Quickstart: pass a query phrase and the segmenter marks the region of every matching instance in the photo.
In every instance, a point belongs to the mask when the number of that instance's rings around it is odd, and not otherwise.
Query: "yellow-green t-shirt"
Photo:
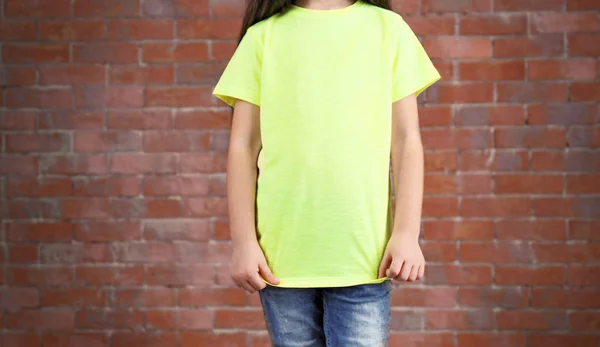
[[[336,287],[381,282],[377,277],[378,267],[389,236],[391,223],[389,174],[392,114],[392,103],[413,93],[420,93],[440,77],[414,33],[398,14],[359,1],[348,7],[337,10],[312,10],[294,6],[290,9],[252,26],[242,40],[214,90],[216,96],[231,106],[240,99],[260,106],[260,122],[262,146],[257,165],[259,170],[256,202],[258,239],[273,272],[281,281],[281,287]]]

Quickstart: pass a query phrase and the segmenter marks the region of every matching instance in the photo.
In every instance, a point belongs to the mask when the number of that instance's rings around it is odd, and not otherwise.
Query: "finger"
[[[411,270],[410,273],[408,280],[412,282],[412,281],[416,281],[417,279],[419,268],[419,266],[415,265],[413,265]]]
[[[247,281],[242,281],[240,284],[245,290],[251,293],[254,293],[256,291],[252,285]]]
[[[382,259],[382,260],[379,267],[378,274],[378,278],[381,278],[386,277],[386,272],[389,268],[391,264],[392,259],[390,255],[389,257],[389,254],[386,254]]]
[[[253,276],[252,274],[248,280],[248,283],[253,287],[255,291],[257,291],[261,290],[266,287],[266,283],[263,281],[258,273],[254,273]]]
[[[410,263],[406,262],[404,262],[402,268],[397,277],[398,280],[407,281],[409,277],[412,266]]]
[[[387,277],[392,278],[394,278],[398,276],[403,265],[404,261],[402,260],[392,259],[392,262],[387,272]]]
[[[266,263],[263,263],[259,265],[259,272],[260,276],[268,282],[274,284],[279,284],[280,280],[274,276],[270,269]]]
[[[425,267],[425,265],[421,265],[420,267],[419,265],[419,269],[417,278],[420,279],[424,277]]]

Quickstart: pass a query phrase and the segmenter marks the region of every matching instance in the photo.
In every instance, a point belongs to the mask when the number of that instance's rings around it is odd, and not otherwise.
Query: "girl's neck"
[[[309,9],[318,10],[330,10],[341,9],[349,6],[353,4],[356,0],[298,0],[294,2],[298,6]]]

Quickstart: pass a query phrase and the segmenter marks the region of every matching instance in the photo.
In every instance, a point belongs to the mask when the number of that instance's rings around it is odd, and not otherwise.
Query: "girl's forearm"
[[[251,148],[237,147],[232,147],[229,152],[227,180],[227,188],[231,238],[234,246],[257,241],[256,230],[255,207],[257,172],[257,154]]]
[[[419,134],[411,134],[395,139],[392,145],[392,167],[395,198],[395,207],[393,233],[411,233],[418,237],[420,230],[420,225],[422,208],[423,192],[424,169],[423,148]]]

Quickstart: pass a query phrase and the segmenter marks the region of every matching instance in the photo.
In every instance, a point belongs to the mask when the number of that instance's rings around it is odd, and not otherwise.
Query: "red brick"
[[[459,27],[459,31],[461,35],[502,35],[525,34],[527,33],[527,16],[524,14],[503,14],[501,15],[468,15],[460,18]]]
[[[458,157],[456,151],[442,151],[444,152],[436,151],[426,151],[424,154],[424,166],[426,172],[445,171],[456,171],[458,164]]]
[[[445,59],[460,58],[490,58],[492,53],[492,45],[490,39],[474,38],[460,38],[449,36],[444,37],[432,38],[425,38],[422,42],[423,46],[431,58],[441,58]]]
[[[461,211],[461,216],[476,217],[488,217],[492,216],[497,217],[508,217],[529,216],[531,213],[531,203],[530,199],[522,197],[508,197],[486,198],[488,197],[475,198],[465,197],[462,202]]]
[[[183,201],[184,209],[184,214],[188,216],[198,217],[221,216],[227,216],[227,202],[225,198],[210,197],[208,198],[189,198]]]
[[[213,62],[214,63],[208,62],[209,63],[195,64],[180,64],[177,66],[176,75],[177,81],[181,83],[193,83],[216,84],[224,69],[224,64]]]
[[[536,266],[514,265],[497,265],[495,269],[495,283],[499,285],[563,285],[565,282],[565,270],[563,266]]]
[[[172,127],[171,112],[169,111],[155,110],[148,110],[142,109],[140,110],[113,110],[108,112],[108,127],[112,129],[136,129],[140,130],[153,129],[163,129]]]
[[[175,347],[179,346],[177,334],[174,332],[116,332],[111,335],[111,347],[130,347],[134,346],[155,347]]]
[[[494,5],[494,10],[497,11],[561,11],[564,7],[564,0],[495,0]]]
[[[577,80],[586,79],[595,79],[598,75],[598,64],[596,60],[588,59],[572,59],[570,60],[541,60],[529,61],[528,66],[528,78],[531,80],[542,79],[540,80],[553,79],[573,79]]]
[[[7,282],[9,285],[28,286],[61,286],[63,287],[73,285],[73,272],[71,268],[63,267],[50,267],[44,266],[42,267],[12,267],[7,270]]]
[[[600,240],[600,221],[596,220],[569,220],[569,235],[570,239],[581,240]]]
[[[569,321],[571,330],[578,331],[598,331],[600,328],[600,314],[597,312],[572,312],[569,316]]]
[[[75,346],[98,347],[103,347],[109,344],[107,336],[103,333],[91,332],[59,332],[55,333],[44,333],[42,343],[44,347],[52,347]]]
[[[519,174],[499,174],[494,176],[494,191],[498,194],[561,194],[563,190],[563,175]]]
[[[180,20],[177,24],[177,37],[185,39],[235,39],[238,37],[241,27],[242,22],[238,19],[224,19],[202,20],[195,19],[193,20]]]
[[[75,275],[78,285],[97,286],[109,285],[122,286],[141,285],[144,281],[144,268],[141,266],[111,266],[105,265],[99,266],[78,266],[75,270]]]
[[[121,263],[157,263],[172,262],[176,260],[176,249],[174,244],[165,242],[136,243],[130,242],[128,243],[121,243],[112,245],[111,250],[112,255],[115,260]]]
[[[185,154],[186,153],[180,155],[180,159],[178,167],[178,172],[187,173],[208,173],[223,172],[226,170],[227,160],[226,155],[218,153],[199,153]]]
[[[542,13],[533,14],[532,19],[532,24],[531,28],[533,33],[565,33],[588,32],[597,32],[600,28],[600,17],[594,13],[557,13],[548,12]]]
[[[534,83],[530,82],[500,82],[497,86],[497,101],[502,102],[515,102],[519,103],[528,102],[528,103],[540,101],[545,102],[558,101],[556,102],[567,101],[569,96],[568,83],[558,82],[552,83],[548,82],[542,83],[538,82]]]
[[[81,329],[130,329],[143,324],[144,320],[144,316],[142,312],[136,311],[114,310],[108,310],[98,309],[96,310],[86,310],[77,312],[77,327]]]
[[[581,147],[596,148],[600,147],[600,127],[598,126],[591,127],[587,126],[576,126],[570,128],[567,133],[567,140],[568,146],[573,148],[577,147]]]
[[[566,186],[568,194],[596,194],[600,193],[600,188],[597,183],[600,182],[600,174],[585,174],[583,175],[567,175],[567,179]]]
[[[533,221],[529,220],[500,220],[496,222],[496,238],[503,240],[566,240],[566,224],[564,221],[554,220],[538,220]]]
[[[219,2],[213,3],[215,2],[210,3],[211,8],[211,12],[214,16],[218,17],[222,16],[227,17],[241,17],[244,15],[245,3],[243,0],[232,0],[227,2]],[[406,3],[412,3],[409,1],[403,1]]]
[[[457,337],[458,347],[471,347],[475,346],[498,347],[504,347],[508,346],[513,347],[527,347],[527,338],[525,334],[503,333],[459,333]]]
[[[68,134],[62,133],[47,133],[43,134],[10,134],[5,136],[6,146],[6,152],[64,152],[68,150],[69,144],[70,142]]]
[[[502,60],[500,61],[490,61],[482,62],[476,61],[459,63],[459,75],[461,80],[468,81],[485,81],[508,80],[523,80],[525,77],[525,64],[523,61],[513,60]]]
[[[82,222],[75,225],[74,232],[75,239],[86,242],[95,242],[138,240],[141,238],[141,225],[139,222],[131,221],[97,221],[93,222]]]
[[[37,332],[4,332],[0,337],[0,341],[3,347],[16,347],[35,346],[39,346],[41,342],[41,335]]]
[[[74,137],[74,152],[112,152],[116,151],[120,152],[135,151],[141,150],[142,146],[142,140],[140,135],[132,132],[77,132]]]
[[[461,170],[466,171],[495,170],[493,171],[521,171],[529,169],[529,161],[527,152],[518,150],[499,150],[495,149],[491,151],[461,151]]]
[[[593,124],[596,122],[597,114],[597,109],[596,105],[588,103],[579,103],[569,102],[571,103],[547,104],[536,104],[528,106],[528,124],[549,124],[564,125],[587,124]]]
[[[554,35],[537,35],[525,37],[519,36],[507,38],[498,38],[494,40],[494,57],[504,58],[513,57],[540,57],[559,56],[563,54],[565,50],[565,44],[562,35],[552,34]]]
[[[105,67],[98,65],[81,65],[59,66],[47,65],[49,66],[41,66],[39,69],[40,84],[45,85],[68,85],[91,84],[105,84]]]
[[[212,332],[181,332],[181,347],[246,347],[246,334],[237,332],[230,333]]]
[[[105,118],[104,111],[92,110],[85,111],[81,110],[61,110],[59,111],[55,111],[45,112],[39,116],[39,120],[38,125],[40,129],[66,129],[70,130],[85,129],[100,129],[104,127]]]
[[[105,218],[110,216],[110,210],[109,199],[93,198],[71,198],[62,200],[62,210],[64,218]]]
[[[421,127],[440,126],[448,126],[452,124],[452,111],[450,107],[442,106],[431,106],[420,108],[419,112],[420,124]]]
[[[425,197],[423,200],[423,217],[450,217],[458,215],[458,201],[456,197]]]
[[[474,262],[479,263],[483,262],[494,263],[526,263],[531,262],[531,248],[526,244],[509,242],[495,243],[486,243],[480,242],[476,243],[472,242],[462,242],[460,245],[460,258],[462,262]]]
[[[28,41],[35,40],[36,36],[35,23],[31,21],[25,21],[7,20],[3,19],[3,20],[0,24],[0,40],[5,41]]]
[[[71,0],[4,0],[4,13],[6,17],[27,17],[31,18],[35,17],[40,18],[70,17],[71,7]]]
[[[596,286],[596,287],[600,285],[600,267],[593,265],[570,265],[568,269],[568,276],[567,281],[569,285],[576,286]],[[598,258],[595,255],[594,258]],[[596,254],[597,250],[594,251]]]
[[[71,88],[43,89],[10,88],[6,90],[6,99],[5,106],[12,108],[39,108],[58,109],[71,108],[73,104],[73,94]]]
[[[214,271],[212,266],[206,265],[174,265],[153,265],[147,267],[147,283],[154,285],[182,286],[191,285],[196,285],[200,286],[213,284],[214,280]]]
[[[70,20],[68,21],[55,21],[39,22],[37,31],[39,39],[57,41],[86,41],[101,40],[106,38],[105,31],[105,25],[103,21],[99,20]]]
[[[108,38],[115,40],[134,40],[173,39],[175,25],[174,21],[168,20],[153,20],[145,19],[143,20],[115,20],[108,22]]]
[[[433,87],[427,92],[427,98],[428,102],[441,103],[485,103],[492,102],[494,98],[493,84],[487,83],[469,83],[467,84],[461,84],[457,85],[453,84],[440,84]]]
[[[212,60],[219,62],[228,62],[232,56],[235,51],[237,47],[236,43],[233,41],[214,41],[212,44]]]
[[[6,224],[6,239],[10,241],[48,242],[69,241],[72,239],[72,231],[73,227],[71,223],[65,222],[24,222],[16,223]]]
[[[6,63],[33,63],[56,62],[68,62],[70,47],[66,44],[7,44],[3,46],[2,55],[3,61]]]
[[[434,0],[422,0],[422,6],[421,8],[423,12],[466,12],[489,11],[492,9],[492,1],[488,0],[458,0],[454,1]]]
[[[569,43],[569,56],[586,56],[595,57],[600,56],[600,36],[591,34],[580,34],[578,35],[571,35],[568,37]]]
[[[184,43],[149,43],[143,44],[143,61],[149,63],[178,63],[208,61],[208,47],[206,43],[196,42],[192,43],[186,42]]]
[[[422,138],[424,149],[451,149],[455,148],[459,149],[482,148],[486,148],[491,147],[491,133],[489,129],[485,128],[466,128],[444,129],[437,128],[435,129],[421,129]]]
[[[54,174],[99,174],[107,172],[107,167],[106,156],[102,155],[64,155],[59,156],[45,157],[40,165],[42,172]]]
[[[566,289],[560,288],[532,288],[532,306],[542,308],[557,308],[580,309],[600,308],[600,290],[596,288],[576,287]]]
[[[565,312],[550,312],[528,311],[510,310],[512,311],[499,311],[496,315],[498,330],[562,330],[566,328],[567,318]]]
[[[567,9],[570,10],[591,10],[600,9],[600,5],[597,1],[593,0],[567,0]]]
[[[455,19],[453,15],[437,15],[433,16],[407,16],[404,18],[406,22],[416,35],[421,36],[446,35],[453,35],[455,32]]]
[[[135,65],[114,65],[109,67],[109,84],[135,84],[139,85],[152,84],[170,84],[174,82],[174,69],[172,66],[152,65],[141,66]]]
[[[171,173],[175,171],[176,158],[174,155],[164,154],[116,154],[112,156],[111,165],[112,171],[116,173],[132,174],[149,173]]]
[[[558,244],[552,243],[544,243],[540,244],[533,244],[532,247],[534,253],[533,254],[538,263],[550,262],[555,263],[568,263],[575,262],[579,263],[596,262],[600,259],[600,245],[594,244],[583,244],[579,243],[575,244],[566,244],[562,243]]]
[[[45,244],[39,246],[40,263],[52,264],[63,263],[82,263],[92,262],[96,263],[109,262],[111,259],[107,245],[103,244]]]
[[[493,239],[494,235],[494,227],[492,221],[466,220],[462,220],[461,222],[445,221],[424,221],[424,235],[426,239],[462,240],[482,240]]]
[[[441,76],[442,80],[455,80],[454,65],[452,61],[445,61],[440,59],[436,59],[431,61],[433,62],[435,68],[437,69]]]
[[[570,95],[570,101],[600,101],[600,85],[596,82],[575,82],[571,84]]]
[[[494,327],[495,323],[493,311],[489,310],[427,310],[425,313],[425,328],[429,330],[443,330],[447,329],[458,330],[489,330]]]
[[[143,235],[145,240],[174,240],[197,241],[206,241],[210,239],[210,226],[207,221],[197,220],[192,222],[174,221],[148,221],[144,224]]]
[[[36,127],[38,117],[36,112],[22,111],[5,111],[0,113],[0,127],[4,130],[11,130],[15,131],[22,130],[34,130]]]
[[[212,310],[202,309],[180,309],[176,311],[161,310],[146,311],[146,316],[147,324],[151,327],[159,329],[170,329],[193,330],[210,330],[213,326],[214,314]]]
[[[390,328],[392,331],[413,330],[422,330],[423,324],[423,317],[424,315],[422,311],[417,311],[409,310],[403,309],[405,310],[391,310],[391,319]]]
[[[215,288],[211,289],[199,288],[188,288],[180,290],[179,295],[180,304],[184,306],[242,306],[246,305],[246,296],[244,292],[238,289],[230,288]]]
[[[139,15],[139,1],[133,0],[74,0],[74,15],[77,17],[130,17]]]
[[[40,178],[36,179],[32,178],[10,178],[8,181],[7,195],[12,197],[16,196],[25,197],[41,197],[64,196],[68,196],[73,193],[72,180],[67,178]]]
[[[167,176],[162,176],[158,177],[149,177],[144,180],[144,196],[166,196],[173,195],[196,196],[205,196],[209,194],[209,181],[208,177],[202,176],[193,177]]]
[[[100,307],[105,306],[107,298],[107,291],[102,289],[74,288],[67,288],[63,289],[46,289],[41,292],[41,306],[65,306],[88,307],[93,306]]]
[[[185,129],[189,130],[196,129],[229,129],[231,122],[231,116],[230,112],[216,111],[178,111],[175,116],[175,122],[174,127],[177,129]],[[427,111],[422,111],[430,108],[420,109],[420,115],[427,114]],[[448,110],[448,115],[451,115]]]
[[[263,314],[260,310],[251,310],[243,309],[245,310],[233,309],[220,309],[216,311],[215,320],[215,328],[219,329],[238,328],[253,330],[256,329],[264,329],[265,325],[264,321]]]
[[[600,335],[592,335],[556,333],[550,334],[533,334],[529,336],[530,347],[562,347],[566,346],[573,347],[594,347],[600,343]]]
[[[177,152],[200,151],[208,150],[210,146],[210,136],[206,133],[194,133],[188,132],[177,131],[173,132],[145,132],[143,136],[143,150],[148,153],[153,152]]]
[[[430,284],[467,285],[488,285],[492,283],[492,278],[491,267],[486,265],[432,265],[427,266],[427,273],[425,277],[425,283]]]
[[[34,245],[20,244],[9,246],[8,251],[8,257],[7,261],[13,263],[39,263],[38,251],[38,247]]]
[[[73,59],[75,62],[96,63],[133,63],[138,61],[138,48],[137,44],[128,42],[118,43],[104,43],[94,42],[96,43],[82,44],[73,44]]]
[[[0,69],[0,82],[6,86],[25,86],[32,85],[37,83],[37,72],[35,68],[31,66],[7,66]]]
[[[473,307],[512,308],[525,307],[529,306],[529,302],[530,298],[528,289],[522,288],[506,287],[508,288],[460,288],[458,294],[459,302],[461,306]]]
[[[64,330],[73,329],[75,321],[75,311],[59,310],[38,310],[28,309],[16,312],[12,312],[7,315],[6,322],[6,326],[11,329],[23,329]]]
[[[142,11],[145,16],[154,17],[167,17],[172,18],[173,16],[182,17],[207,17],[209,14],[209,0],[177,0],[166,2],[159,0],[147,0],[143,2]]]
[[[445,287],[427,288],[421,288],[402,287],[394,289],[391,295],[392,306],[400,306],[404,307],[408,306],[415,307],[454,307],[457,302],[457,292],[456,288]]]
[[[40,302],[39,299],[39,293],[38,289],[34,288],[20,287],[15,287],[11,288],[7,288],[0,290],[0,306],[3,309],[20,309],[25,308],[38,307]]]
[[[457,247],[455,243],[434,241],[422,242],[421,246],[424,256],[428,261],[439,262],[451,262],[457,260]]]
[[[591,197],[586,197],[572,198],[568,197],[564,198],[549,198],[535,198],[533,203],[536,216],[553,217],[570,217],[593,218],[597,218],[600,214],[597,198]]]
[[[155,307],[176,306],[176,295],[175,290],[168,288],[149,288],[147,289],[122,289],[115,292],[114,299],[114,305],[118,307]]]
[[[210,106],[212,103],[212,88],[201,86],[195,87],[150,87],[146,89],[145,98],[145,102],[146,106],[180,107],[193,107]]]

